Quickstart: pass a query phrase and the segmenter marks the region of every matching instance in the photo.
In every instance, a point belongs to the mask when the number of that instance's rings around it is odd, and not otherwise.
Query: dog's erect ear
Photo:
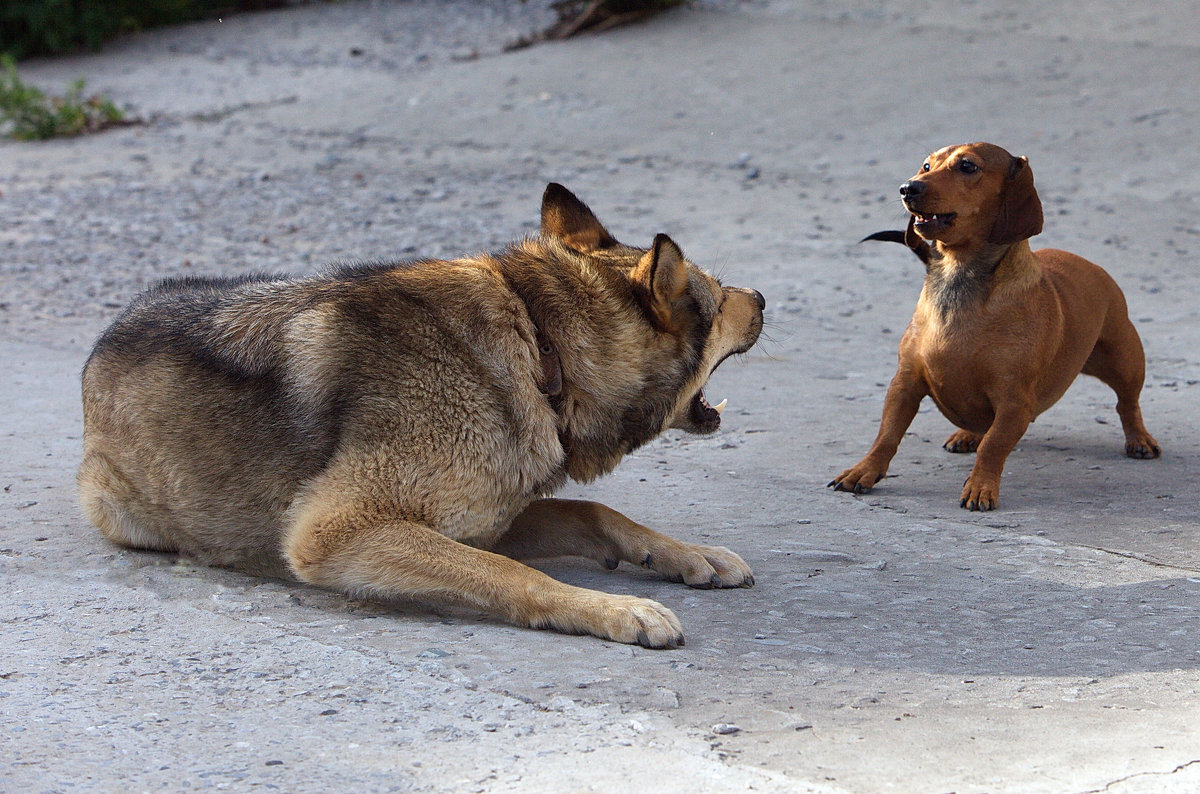
[[[655,238],[651,249],[643,255],[631,273],[631,281],[645,292],[649,312],[656,328],[666,331],[669,327],[671,318],[671,305],[687,288],[688,275],[686,261],[679,247],[665,234],[658,234]]]
[[[1040,233],[1043,227],[1043,215],[1041,203],[1035,188],[1032,171],[1026,157],[1014,157],[1011,163],[997,215],[988,238],[990,243],[1001,245],[1010,245],[1018,241],[1030,238]]]
[[[617,245],[616,241],[586,205],[567,189],[558,183],[550,183],[544,192],[541,208],[541,234],[557,238],[568,247],[578,252],[587,253]]]

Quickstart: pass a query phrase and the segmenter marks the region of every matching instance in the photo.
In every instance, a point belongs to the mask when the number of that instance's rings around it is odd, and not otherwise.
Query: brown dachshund
[[[887,391],[879,433],[865,457],[828,484],[837,490],[867,493],[884,475],[923,398],[929,396],[958,429],[943,444],[949,452],[977,452],[976,462],[962,489],[960,505],[971,510],[992,510],[997,504],[1001,475],[1006,459],[1035,417],[1056,403],[1080,372],[1099,378],[1115,391],[1128,457],[1157,458],[1161,449],[1143,424],[1139,403],[1145,367],[1142,343],[1128,316],[1125,298],[1114,280],[1100,267],[1074,254],[1054,249],[1031,250],[1028,239],[1042,231],[1043,215],[1028,161],[987,142],[946,147],[928,157],[917,175],[900,186],[901,199],[911,215],[906,233],[884,232],[867,239],[903,240],[926,264],[927,276],[911,322],[900,343],[898,369]]]

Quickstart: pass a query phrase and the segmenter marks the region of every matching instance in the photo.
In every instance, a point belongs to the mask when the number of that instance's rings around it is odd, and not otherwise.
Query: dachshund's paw
[[[965,482],[960,501],[960,507],[973,511],[989,511],[995,509],[998,504],[999,480],[980,476],[973,473]]]
[[[953,453],[968,453],[975,452],[983,436],[964,430],[957,430],[947,438],[943,445],[946,450]]]
[[[1159,458],[1161,451],[1159,445],[1149,433],[1143,430],[1139,433],[1131,436],[1127,436],[1125,448],[1125,452],[1128,457],[1142,459]]]
[[[853,467],[844,471],[826,485],[834,490],[851,492],[858,494],[868,493],[883,477],[886,472],[886,466],[879,466],[865,460],[860,462]]]

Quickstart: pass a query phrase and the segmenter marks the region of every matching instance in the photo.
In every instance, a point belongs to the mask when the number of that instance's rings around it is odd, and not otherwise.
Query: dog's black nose
[[[753,294],[755,298],[760,311],[765,309],[766,303],[764,296],[760,292],[756,290],[752,290]]]
[[[926,187],[924,182],[917,180],[910,180],[900,185],[899,190],[902,197],[907,198],[915,198],[919,196],[925,191]]]

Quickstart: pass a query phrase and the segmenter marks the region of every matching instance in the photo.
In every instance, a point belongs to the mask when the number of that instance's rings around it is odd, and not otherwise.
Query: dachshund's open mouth
[[[914,225],[917,231],[925,235],[937,233],[945,230],[950,227],[956,217],[956,213],[934,213],[926,214],[914,212]]]

